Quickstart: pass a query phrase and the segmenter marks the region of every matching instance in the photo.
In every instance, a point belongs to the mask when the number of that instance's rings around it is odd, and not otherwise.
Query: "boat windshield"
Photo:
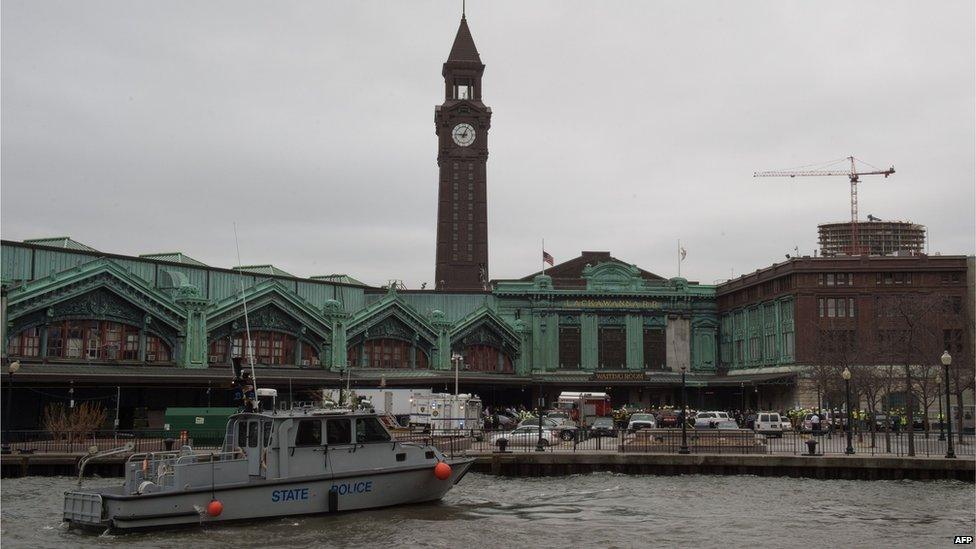
[[[356,419],[356,435],[358,443],[383,442],[387,442],[391,440],[390,434],[386,431],[378,420],[374,417],[361,417]]]

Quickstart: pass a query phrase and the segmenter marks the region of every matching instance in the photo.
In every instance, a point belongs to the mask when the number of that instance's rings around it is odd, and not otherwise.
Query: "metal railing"
[[[809,441],[815,441],[814,453],[818,455],[845,455],[847,451],[847,434],[840,430],[815,434],[794,431],[772,434],[762,434],[746,429],[719,430],[688,428],[686,439],[688,454],[810,455]],[[557,453],[590,452],[601,453],[647,453],[678,454],[683,448],[681,428],[645,429],[632,432],[621,429],[596,435],[585,429],[570,431],[544,431],[542,451]],[[433,445],[448,455],[537,452],[539,448],[539,437],[536,431],[524,434],[505,430],[484,430],[472,435],[471,430],[439,430],[424,432],[396,432],[397,440]],[[860,432],[852,433],[851,448],[855,455],[910,457],[908,432]],[[945,457],[949,443],[936,431],[916,431],[914,435],[914,457]],[[955,456],[966,458],[976,456],[976,436],[968,434],[961,437],[956,434],[953,438]]]
[[[50,453],[89,453],[93,447],[100,451],[116,448],[131,442],[135,452],[156,452],[177,449],[181,446],[180,431],[152,430],[107,430],[76,432],[66,431],[57,433],[44,430],[21,430],[4,433],[13,454]],[[221,447],[225,434],[224,429],[218,430],[196,431],[187,434],[186,443],[190,444],[196,449],[217,449]]]
[[[746,429],[725,430],[688,428],[687,443],[689,453],[800,455],[809,453],[808,440],[816,441],[815,453],[829,455],[845,455],[847,448],[846,434],[841,430],[825,431],[817,434],[787,431],[778,436],[762,435]],[[9,431],[9,442],[12,454],[53,453],[89,453],[93,447],[101,452],[132,442],[134,452],[142,453],[178,450],[181,444],[179,431],[150,430],[69,432],[57,433],[41,430]],[[681,430],[676,428],[662,429],[646,429],[631,433],[621,428],[599,436],[585,429],[567,430],[545,430],[543,450],[547,452],[678,453],[682,448]],[[514,434],[509,430],[464,430],[395,431],[396,440],[433,445],[449,455],[499,452],[504,445],[505,452],[536,452],[538,444],[538,433]],[[856,455],[876,455],[902,457],[911,456],[908,432],[879,432],[859,431],[852,434],[852,449]],[[914,456],[919,457],[939,457],[946,455],[948,443],[938,431],[915,431],[914,436]],[[186,442],[196,450],[216,450],[221,448],[226,434],[223,429],[189,432]],[[976,457],[976,436],[953,434],[954,452],[959,457]]]

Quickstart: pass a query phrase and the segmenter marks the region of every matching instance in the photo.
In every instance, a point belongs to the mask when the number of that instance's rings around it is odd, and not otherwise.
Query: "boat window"
[[[237,421],[237,446],[241,448],[246,447],[247,443],[247,421]]]
[[[299,421],[296,435],[295,446],[320,446],[322,441],[321,432],[321,420],[304,419]]]
[[[252,421],[248,423],[248,447],[258,447],[258,421]]]
[[[272,422],[268,421],[262,422],[263,432],[263,446],[267,447],[270,445],[271,435]]]
[[[358,443],[385,442],[392,440],[389,434],[383,427],[377,419],[373,417],[356,418],[356,434]]]
[[[351,425],[349,419],[329,419],[327,422],[327,444],[349,444],[352,442],[351,433]]]

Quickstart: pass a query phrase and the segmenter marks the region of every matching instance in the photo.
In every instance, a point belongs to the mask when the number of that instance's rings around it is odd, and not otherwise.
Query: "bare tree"
[[[895,389],[901,383],[901,376],[899,375],[895,366],[889,364],[877,367],[878,377],[878,382],[881,394],[881,400],[882,412],[884,416],[885,450],[889,454],[891,451],[891,431],[893,426],[892,421],[891,396]]]
[[[953,359],[949,372],[949,392],[955,396],[956,406],[959,412],[954,419],[959,444],[965,444],[964,433],[964,417],[963,394],[967,391],[976,391],[976,362],[973,355],[974,342],[968,340],[976,330],[976,323],[969,307],[963,307],[961,301],[950,298],[943,302],[943,312],[945,316],[945,327],[943,331],[943,348],[951,354]],[[945,413],[947,418],[953,418],[951,411],[946,409]]]
[[[811,368],[811,372],[819,383],[818,389],[822,388],[824,394],[833,393],[845,394],[842,373],[846,368],[852,372],[851,388],[852,400],[850,404],[851,412],[860,409],[860,380],[856,374],[861,369],[860,365],[864,364],[858,339],[858,334],[852,321],[834,318],[826,322],[815,323],[816,336],[813,348],[813,358],[814,364]],[[844,428],[855,429],[854,421]],[[832,421],[837,420],[832,416]]]
[[[940,394],[940,385],[938,381],[940,367],[933,364],[920,364],[912,368],[913,372],[914,388],[917,400],[921,406],[921,410],[924,415],[923,421],[925,430],[926,437],[928,437],[931,427],[928,411],[936,404]]]
[[[876,447],[876,440],[877,424],[876,417],[883,399],[885,379],[881,370],[873,365],[860,365],[852,370],[852,380],[863,395],[868,414],[868,428],[871,438],[871,448]]]
[[[914,371],[918,366],[935,364],[942,352],[943,340],[943,302],[942,297],[915,293],[904,293],[885,296],[878,301],[878,327],[881,337],[881,358],[891,364],[897,365],[902,369],[906,401],[906,417],[908,437],[908,456],[915,456],[914,422],[916,409]]]

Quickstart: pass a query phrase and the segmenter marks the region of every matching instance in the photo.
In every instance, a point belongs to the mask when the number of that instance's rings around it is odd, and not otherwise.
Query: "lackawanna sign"
[[[559,305],[566,308],[597,309],[611,309],[615,308],[622,309],[662,309],[662,303],[655,301],[621,300],[599,299],[578,299],[576,300],[568,300],[562,301]]]
[[[644,381],[647,379],[644,372],[595,372],[590,379],[592,381]]]

